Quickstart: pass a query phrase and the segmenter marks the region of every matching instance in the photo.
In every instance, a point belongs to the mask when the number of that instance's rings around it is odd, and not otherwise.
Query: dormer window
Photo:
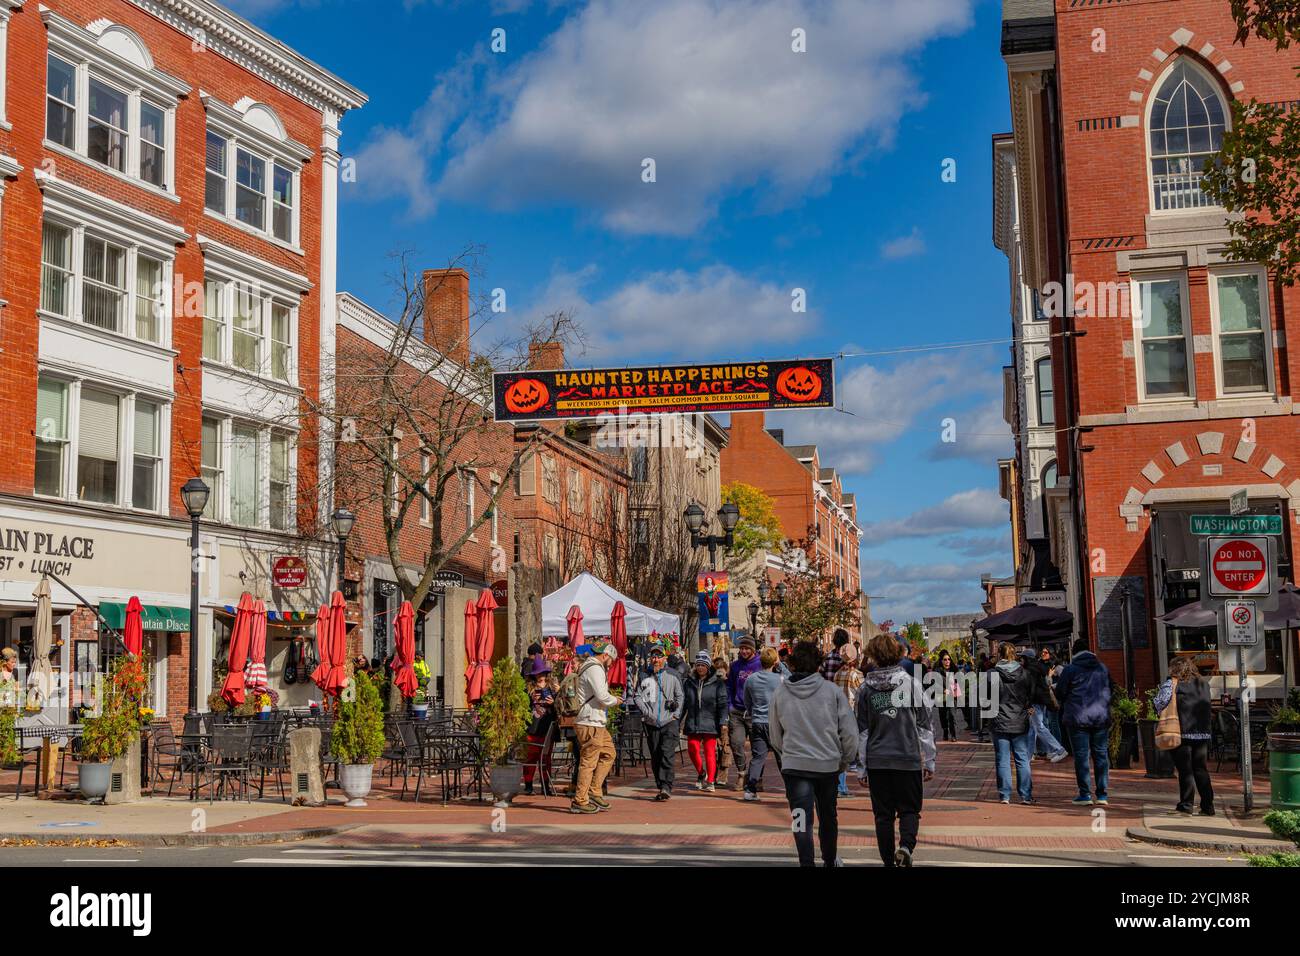
[[[1162,80],[1152,101],[1148,123],[1153,204],[1154,211],[1172,211],[1207,208],[1215,205],[1201,187],[1205,163],[1220,150],[1227,125],[1226,106],[1218,85],[1198,64],[1185,56],[1175,61]]]

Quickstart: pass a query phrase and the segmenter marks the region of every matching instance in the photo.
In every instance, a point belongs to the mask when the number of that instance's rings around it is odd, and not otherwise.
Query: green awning
[[[190,629],[190,612],[188,608],[180,608],[161,606],[143,605],[142,616],[143,629],[147,631],[182,632],[188,633]],[[126,604],[104,602],[99,605],[99,612],[110,627],[119,630],[125,627],[126,611]]]

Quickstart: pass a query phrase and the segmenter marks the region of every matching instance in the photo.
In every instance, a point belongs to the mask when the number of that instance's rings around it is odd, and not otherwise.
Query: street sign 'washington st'
[[[1282,535],[1282,517],[1276,514],[1264,515],[1190,515],[1190,530],[1193,535]]]

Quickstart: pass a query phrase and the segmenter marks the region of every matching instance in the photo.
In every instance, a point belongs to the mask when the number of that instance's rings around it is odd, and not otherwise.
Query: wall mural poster
[[[824,408],[834,407],[833,359],[816,359],[742,362],[723,364],[523,371],[494,374],[494,412],[496,421],[530,421],[596,417],[601,414],[679,414],[769,409]]]
[[[697,580],[697,588],[699,623],[700,633],[715,633],[729,631],[728,572],[708,571],[699,573]]]

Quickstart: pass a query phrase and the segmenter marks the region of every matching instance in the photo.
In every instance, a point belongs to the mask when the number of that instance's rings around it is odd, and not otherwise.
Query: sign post
[[[1223,632],[1227,644],[1236,648],[1237,664],[1239,680],[1239,702],[1244,806],[1247,813],[1253,808],[1253,786],[1252,769],[1249,757],[1251,744],[1248,695],[1246,689],[1246,671],[1245,648],[1256,646],[1259,642],[1259,616],[1256,602],[1248,600],[1231,600],[1223,602]]]

